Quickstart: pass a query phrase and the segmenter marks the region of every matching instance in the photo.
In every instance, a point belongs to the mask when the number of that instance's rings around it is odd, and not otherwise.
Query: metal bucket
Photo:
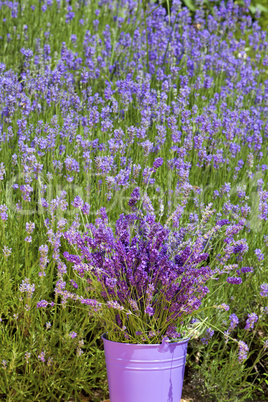
[[[105,355],[110,398],[110,402],[179,402],[181,398],[186,358],[188,339],[183,341],[174,343],[164,342],[161,344],[153,344],[149,345],[137,344],[120,343],[107,340],[104,335],[102,338],[104,342]]]

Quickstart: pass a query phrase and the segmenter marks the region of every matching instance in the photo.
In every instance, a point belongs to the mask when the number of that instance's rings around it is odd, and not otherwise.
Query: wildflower
[[[3,221],[7,221],[8,217],[7,210],[8,210],[7,206],[3,204],[4,205],[0,205],[0,217]]]
[[[77,348],[77,356],[80,357],[84,352],[81,348]]]
[[[131,299],[129,301],[131,307],[133,311],[139,311],[139,308],[136,301]]]
[[[163,159],[159,157],[160,158],[156,158],[153,164],[153,166],[155,170],[159,168],[163,163]]]
[[[226,311],[228,311],[230,307],[226,304],[224,303],[220,304],[222,305],[217,306],[217,308],[222,309]]]
[[[75,289],[79,288],[78,287],[78,284],[73,280],[71,278],[70,282]]]
[[[48,246],[46,245],[42,245],[39,247],[39,251],[41,255],[39,264],[41,271],[39,272],[39,276],[41,277],[46,276],[45,270],[46,266],[49,262],[48,257],[47,259],[48,250]]]
[[[84,215],[88,215],[90,211],[90,205],[86,202],[85,202],[82,208],[82,212]]]
[[[153,316],[154,314],[154,308],[150,306],[148,306],[147,308],[146,306],[145,313],[148,314],[149,316]]]
[[[210,337],[211,339],[214,334],[214,330],[210,328],[209,327],[206,331],[206,336],[203,338],[201,338],[201,342],[205,345],[207,345],[209,341]]]
[[[5,167],[3,162],[1,162],[0,165],[0,180],[2,181],[4,177],[5,173]]]
[[[254,313],[250,314],[248,314],[248,320],[247,318],[245,329],[248,330],[252,329],[254,328],[254,324],[257,322],[258,318],[258,316]]]
[[[39,356],[38,354],[38,359],[42,361],[43,362],[45,362],[45,356],[46,352],[42,351],[40,354]]]
[[[26,364],[27,363],[29,363],[29,361],[31,354],[30,352],[26,352],[25,355]]]
[[[247,352],[249,351],[248,345],[244,342],[243,341],[239,341],[238,343],[239,349],[238,357],[239,361],[243,361],[246,360],[247,356]]]
[[[82,199],[80,198],[82,197],[77,196],[74,198],[74,202],[73,200],[72,204],[75,208],[79,208],[81,209],[84,203]]]
[[[124,307],[119,304],[118,301],[108,301],[107,303],[107,307],[110,308],[116,309],[119,310],[124,310]]]
[[[73,331],[68,335],[73,339],[76,337],[77,337],[77,333]]]
[[[140,198],[140,191],[139,187],[138,187],[134,189],[130,197],[128,204],[129,206],[134,207],[136,203],[137,203]]]
[[[266,283],[264,283],[260,285],[260,289],[261,289],[260,295],[263,297],[268,297],[268,284]]]
[[[233,329],[238,325],[239,321],[238,317],[234,314],[231,314],[229,318],[230,322],[230,325],[229,330],[232,329]]]
[[[12,248],[9,249],[7,246],[4,246],[3,250],[4,258],[7,259],[11,254],[11,252]]]
[[[62,218],[58,221],[57,226],[57,227],[60,231],[61,230],[66,226],[67,222],[67,220],[63,218]]]
[[[46,328],[47,330],[51,328],[51,323],[50,322],[46,322]]]
[[[50,367],[51,366],[53,362],[53,358],[52,357],[48,357],[47,362],[47,366]]]
[[[242,267],[241,269],[236,271],[238,275],[241,275],[243,273],[249,273],[253,272],[253,267]]]
[[[2,367],[5,371],[7,367],[7,361],[3,359],[2,362]]]
[[[228,277],[226,281],[231,284],[240,284],[242,283],[242,279],[241,278],[233,277]]]
[[[258,259],[258,261],[262,261],[264,259],[264,255],[261,251],[261,249],[255,249],[255,251],[254,251]]]
[[[265,351],[266,350],[268,349],[268,340],[265,340],[264,343],[263,347]]]
[[[235,254],[240,253],[243,249],[243,245],[237,245],[239,246],[235,246],[233,250],[234,255]]]
[[[42,301],[38,302],[36,307],[39,308],[46,308],[49,303],[45,300],[40,300]]]
[[[33,222],[26,222],[26,230],[27,234],[31,234],[33,231],[35,227],[35,223]]]

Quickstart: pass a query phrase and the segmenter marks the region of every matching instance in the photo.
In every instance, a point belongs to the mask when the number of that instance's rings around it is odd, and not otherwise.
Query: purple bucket
[[[120,343],[107,340],[104,335],[102,338],[104,342],[105,355],[110,398],[110,402],[179,402],[181,398],[186,358],[188,339],[180,342],[172,343],[164,342],[161,344],[151,344],[147,345],[139,344]]]

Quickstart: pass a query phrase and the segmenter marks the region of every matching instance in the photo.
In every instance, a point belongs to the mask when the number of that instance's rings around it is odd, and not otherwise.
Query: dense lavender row
[[[74,351],[70,359],[82,359],[84,341],[89,339],[89,331],[78,310],[76,316],[69,308],[70,299],[88,300],[84,295],[91,289],[83,281],[86,269],[76,247],[83,243],[86,230],[92,230],[97,237],[96,244],[114,244],[112,233],[106,226],[106,213],[115,231],[122,224],[126,234],[123,215],[133,213],[137,200],[150,225],[167,230],[175,231],[174,244],[180,248],[172,266],[176,271],[191,257],[193,264],[201,262],[199,281],[221,272],[222,287],[218,293],[213,292],[213,282],[202,290],[196,309],[209,289],[218,307],[215,320],[221,327],[225,337],[231,335],[240,339],[245,328],[247,336],[239,343],[239,361],[245,361],[249,347],[267,349],[267,276],[266,267],[268,239],[267,141],[268,133],[268,36],[248,11],[249,0],[243,8],[229,1],[214,7],[213,12],[207,14],[201,3],[194,15],[177,0],[173,1],[169,14],[161,5],[133,0],[70,2],[48,0],[34,4],[1,1],[0,76],[0,245],[3,250],[3,265],[0,325],[4,332],[3,367],[8,376],[0,383],[2,395],[9,395],[12,381],[20,381],[18,376],[8,382],[14,367],[23,366],[27,370],[52,378],[62,364],[60,354],[68,356],[66,345]],[[10,341],[15,335],[18,352],[11,369],[12,351]],[[198,348],[207,343],[214,331],[210,327]],[[74,389],[85,389],[84,368],[82,385],[73,385]],[[81,254],[91,260],[83,245]],[[214,240],[214,234],[220,232],[220,240]],[[227,281],[235,286],[226,288]]]

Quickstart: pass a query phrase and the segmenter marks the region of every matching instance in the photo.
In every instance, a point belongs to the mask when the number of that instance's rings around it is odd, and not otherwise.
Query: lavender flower
[[[22,293],[26,293],[26,297],[28,298],[32,298],[33,294],[33,293],[35,290],[35,284],[30,285],[30,280],[27,278],[24,279],[26,280],[23,280],[19,288],[19,291]]]
[[[39,356],[38,354],[38,359],[42,361],[43,362],[45,362],[45,356],[46,352],[42,351],[40,354]]]
[[[25,355],[26,364],[27,363],[29,363],[29,360],[31,356],[31,353],[30,352],[26,352]]]
[[[41,300],[41,301],[37,303],[37,308],[46,308],[47,307],[49,303],[45,300]]]
[[[65,237],[71,244],[79,247],[81,254],[77,255],[71,255],[66,251],[63,256],[73,264],[73,269],[78,273],[81,265],[87,267],[80,272],[83,277],[88,270],[89,263],[91,274],[101,286],[101,293],[96,300],[80,298],[81,303],[86,304],[95,311],[105,311],[105,307],[113,310],[115,331],[121,329],[124,339],[129,336],[129,328],[122,324],[123,313],[132,317],[145,315],[148,319],[159,320],[159,303],[166,305],[168,309],[167,319],[161,325],[165,326],[167,335],[178,333],[173,324],[182,316],[191,314],[200,307],[202,299],[209,291],[205,284],[213,274],[210,268],[204,265],[204,261],[208,258],[208,254],[203,252],[203,237],[197,239],[195,243],[182,249],[179,254],[174,255],[168,245],[170,234],[170,230],[155,221],[154,215],[121,215],[115,225],[115,235],[109,226],[108,219],[105,211],[101,210],[95,224],[89,224],[91,236],[78,234],[78,232],[66,232]],[[63,289],[67,286],[64,281],[64,286],[57,285],[56,292],[66,299],[76,297]],[[131,194],[131,199],[139,197],[139,191]],[[220,306],[226,310],[230,307],[224,304]],[[131,289],[135,289],[135,299],[133,297]],[[239,279],[235,277],[235,282]]]
[[[162,167],[163,161],[163,159],[161,158],[156,158],[153,164],[153,166],[155,170],[159,168],[161,165]]]
[[[254,251],[258,259],[258,261],[262,261],[264,258],[264,256],[260,249],[255,249],[255,251]]]
[[[234,314],[231,314],[229,318],[230,322],[230,324],[229,331],[234,329],[238,325],[239,321],[238,317],[233,313]]]
[[[33,222],[26,222],[26,230],[27,234],[31,234],[33,231],[35,227],[35,223]]]
[[[228,311],[230,308],[227,304],[223,303],[217,307],[220,309],[224,309],[222,310]]]
[[[248,345],[243,341],[239,341],[238,344],[239,348],[239,352],[238,357],[239,361],[243,361],[247,359],[247,353],[249,350]]]
[[[228,283],[233,284],[240,284],[242,283],[242,279],[241,278],[233,277],[228,277],[227,280]]]
[[[201,342],[205,345],[207,345],[210,339],[214,334],[214,330],[210,328],[209,327],[206,331],[206,336],[203,338],[201,338]]]
[[[11,252],[12,248],[9,249],[7,246],[4,246],[3,250],[4,258],[7,259],[11,254]]]
[[[5,167],[3,162],[1,162],[0,167],[0,180],[2,181],[4,179],[5,171]]]
[[[128,204],[129,206],[134,207],[140,198],[140,191],[139,187],[138,187],[134,189],[130,197]]]
[[[252,329],[254,328],[254,324],[258,321],[258,317],[256,313],[250,313],[252,314],[248,314],[248,320],[247,318],[245,329],[248,330]]]
[[[268,284],[266,283],[264,283],[260,285],[260,289],[261,289],[260,295],[263,297],[268,297]]]

